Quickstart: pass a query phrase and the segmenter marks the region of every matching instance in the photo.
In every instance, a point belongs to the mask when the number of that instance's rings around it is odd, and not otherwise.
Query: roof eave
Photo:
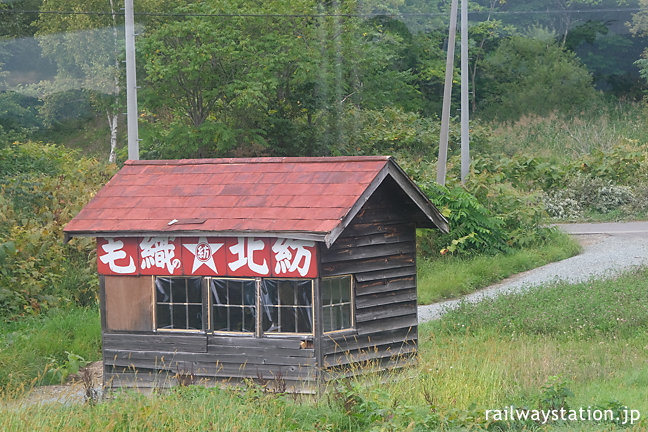
[[[155,237],[159,236],[170,237],[200,237],[204,236],[211,237],[241,237],[274,238],[276,237],[310,241],[324,242],[327,233],[314,232],[286,231],[264,231],[260,232],[254,231],[224,231],[179,230],[175,231],[86,231],[64,232],[64,242],[67,243],[72,237]]]

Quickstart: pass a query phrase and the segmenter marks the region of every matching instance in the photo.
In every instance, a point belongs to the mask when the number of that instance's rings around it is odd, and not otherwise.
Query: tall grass
[[[243,389],[176,388],[167,393],[145,397],[137,393],[121,393],[94,406],[52,404],[19,408],[0,405],[0,430],[77,430],[100,431],[125,430],[198,430],[238,431],[257,430],[272,431],[295,430],[311,431],[426,430],[477,430],[486,428],[485,411],[511,405],[537,408],[544,393],[542,387],[551,377],[560,376],[574,395],[567,400],[572,408],[605,405],[614,400],[648,416],[648,332],[648,282],[648,270],[640,270],[611,280],[577,284],[563,284],[537,288],[525,293],[472,305],[466,305],[437,322],[422,325],[419,330],[420,351],[418,364],[404,370],[370,375],[329,383],[325,392],[313,397],[263,393],[260,387],[253,385]],[[617,425],[574,422],[547,425],[511,425],[513,430],[619,430]],[[644,430],[648,424],[644,421],[630,430]]]
[[[447,256],[436,260],[422,259],[418,260],[418,300],[420,304],[429,304],[439,300],[452,298],[475,291],[517,273],[538,267],[548,263],[562,260],[575,255],[580,252],[581,248],[576,241],[564,234],[556,233],[547,244],[539,247],[515,250],[510,253],[491,256],[487,255],[480,255],[472,257],[461,257]]]
[[[64,364],[67,358],[67,352],[76,354],[88,361],[100,359],[101,345],[100,323],[98,310],[74,308],[70,310],[53,310],[46,314],[8,323],[0,323],[0,391],[14,392],[16,388],[28,385],[43,374],[48,364]]]
[[[639,103],[601,103],[598,108],[582,113],[577,117],[565,118],[555,114],[543,117],[535,116],[526,116],[513,123],[493,124],[491,130],[490,151],[497,154],[512,154],[522,151],[540,156],[564,158],[565,157],[578,157],[596,150],[606,150],[619,143],[621,139],[637,140],[641,142],[648,142],[645,105]]]

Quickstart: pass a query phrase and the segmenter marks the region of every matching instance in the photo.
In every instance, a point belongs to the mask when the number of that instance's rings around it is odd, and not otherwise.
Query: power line
[[[297,18],[355,17],[362,18],[369,18],[382,16],[393,17],[444,17],[448,14],[444,12],[390,13],[383,13],[379,12],[365,13],[331,14],[312,13],[292,14],[249,13],[245,14],[217,13],[175,13],[153,12],[135,12],[134,15],[139,16],[162,17],[211,17],[234,18],[280,18],[284,17]],[[490,14],[495,15],[527,15],[550,14],[577,14],[623,12],[640,12],[642,8],[608,8],[586,9],[566,9],[562,10],[554,9],[527,11],[477,11],[469,12],[469,16],[474,16]],[[13,14],[64,15],[113,15],[112,11],[76,11],[70,10],[54,11],[7,9],[0,10],[0,14]],[[114,15],[124,15],[124,11],[117,11]]]

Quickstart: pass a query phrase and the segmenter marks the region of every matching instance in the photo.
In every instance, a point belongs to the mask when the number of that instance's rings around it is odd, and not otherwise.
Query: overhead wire
[[[380,16],[397,17],[426,17],[447,16],[446,12],[439,12],[385,13],[381,12],[361,13],[296,13],[292,14],[252,13],[190,13],[144,12],[135,12],[135,16],[168,17],[206,17],[241,18],[250,17],[259,18],[278,18],[285,17],[302,18],[353,17],[368,18]],[[482,15],[521,15],[554,14],[577,14],[623,12],[639,12],[643,8],[635,7],[633,8],[604,8],[582,9],[554,9],[523,11],[475,11],[469,12],[469,16]],[[45,15],[49,14],[60,15],[124,15],[124,11],[85,11],[63,10],[42,10],[0,9],[0,14],[36,14]]]

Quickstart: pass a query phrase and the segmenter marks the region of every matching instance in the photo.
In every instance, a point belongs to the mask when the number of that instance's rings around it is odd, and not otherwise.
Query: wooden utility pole
[[[469,81],[468,64],[468,0],[461,0],[461,182],[464,183],[469,172],[470,162],[469,129],[469,90],[468,85]]]
[[[133,160],[139,160],[138,118],[137,97],[136,71],[135,62],[135,42],[134,23],[133,0],[125,0],[125,37],[126,59],[126,76],[127,98],[127,119],[128,141],[128,159]]]
[[[450,105],[451,100],[453,69],[456,30],[457,14],[457,6],[458,0],[452,0],[451,5],[450,23],[449,30],[446,65],[444,89],[440,136],[439,152],[437,170],[437,183],[445,186],[447,156],[449,129]]]

